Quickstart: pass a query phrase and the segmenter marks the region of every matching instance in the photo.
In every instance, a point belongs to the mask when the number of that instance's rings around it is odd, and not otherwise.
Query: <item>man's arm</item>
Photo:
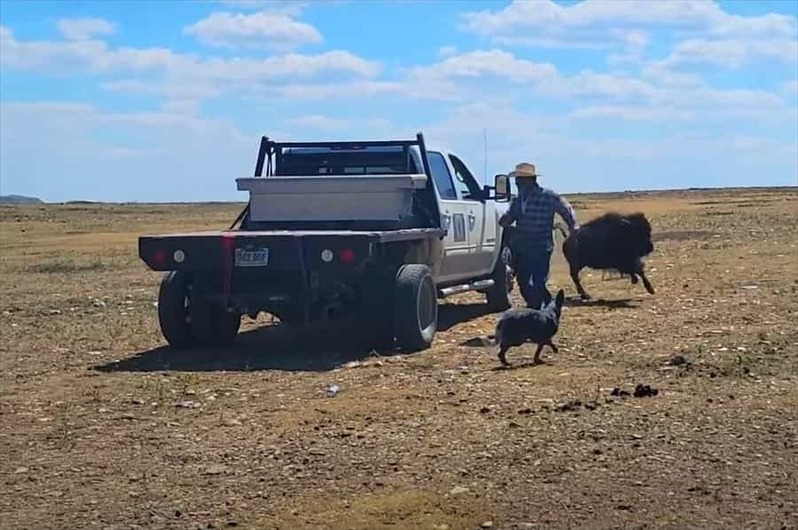
[[[518,202],[517,197],[512,197],[507,213],[506,211],[499,219],[499,224],[504,228],[508,227],[514,223],[517,219],[518,215]]]
[[[573,232],[578,226],[573,208],[566,199],[555,193],[555,210],[563,219],[568,224],[569,232]]]

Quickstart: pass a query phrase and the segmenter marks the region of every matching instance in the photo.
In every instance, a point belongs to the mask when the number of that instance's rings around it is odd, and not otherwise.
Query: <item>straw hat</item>
[[[536,172],[536,166],[531,163],[523,162],[516,165],[515,170],[509,173],[509,177],[518,178],[535,178],[541,175]]]

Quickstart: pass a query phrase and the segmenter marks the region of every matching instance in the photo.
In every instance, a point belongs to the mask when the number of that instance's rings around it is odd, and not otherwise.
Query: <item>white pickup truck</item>
[[[162,333],[173,348],[224,344],[235,340],[243,314],[271,313],[290,325],[355,314],[364,320],[363,329],[373,333],[375,347],[418,351],[430,346],[437,330],[438,300],[460,292],[482,291],[492,312],[509,308],[512,285],[506,237],[497,219],[506,211],[511,194],[507,175],[495,175],[494,184],[481,186],[463,161],[453,153],[427,149],[422,132],[414,140],[345,142],[278,142],[262,137],[254,176],[237,179],[238,190],[250,192],[248,204],[228,230],[181,234],[147,235],[139,237],[139,256],[152,270],[167,271],[160,285],[158,310]]]

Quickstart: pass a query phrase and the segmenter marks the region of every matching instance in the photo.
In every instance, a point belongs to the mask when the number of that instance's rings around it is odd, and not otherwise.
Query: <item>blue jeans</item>
[[[546,249],[522,249],[515,250],[515,263],[518,283],[522,295],[528,307],[538,309],[551,301],[552,297],[546,286],[549,276],[552,250]],[[529,285],[531,277],[533,286]]]

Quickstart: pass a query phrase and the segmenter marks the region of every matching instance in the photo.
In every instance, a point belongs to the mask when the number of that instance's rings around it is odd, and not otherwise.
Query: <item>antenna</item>
[[[487,148],[488,144],[487,135],[487,129],[483,126],[483,137],[484,159],[484,171],[483,173],[485,181],[483,182],[488,183],[488,173]]]

